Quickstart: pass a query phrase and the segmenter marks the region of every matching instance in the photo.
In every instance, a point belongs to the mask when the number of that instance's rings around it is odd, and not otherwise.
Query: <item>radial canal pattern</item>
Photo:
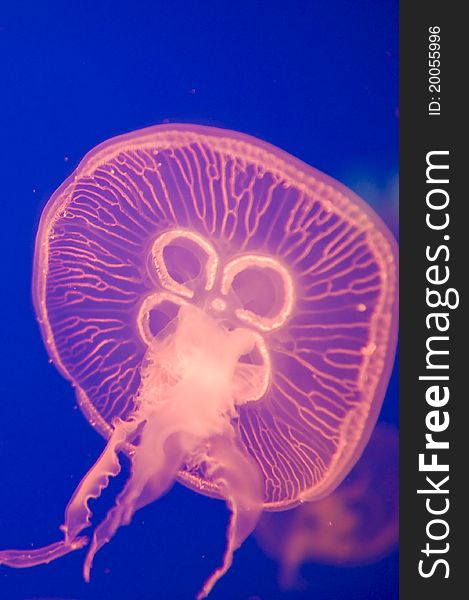
[[[242,447],[254,458],[264,478],[266,508],[279,509],[322,496],[338,485],[359,456],[371,432],[383,398],[393,360],[396,332],[396,246],[389,232],[372,210],[345,187],[278,149],[243,134],[199,126],[169,125],[156,127],[115,138],[91,151],[51,199],[41,221],[36,250],[34,289],[36,307],[47,347],[54,362],[76,387],[79,404],[92,425],[108,438],[114,416],[126,417],[133,409],[152,320],[163,318],[156,308],[194,303],[201,308],[216,308],[227,327],[250,327],[257,333],[259,362],[269,365],[269,381],[257,383],[263,397],[238,405],[239,415],[233,417]],[[180,475],[180,481],[207,494],[218,494],[201,471],[190,467],[190,461]],[[167,265],[158,270],[158,256]]]

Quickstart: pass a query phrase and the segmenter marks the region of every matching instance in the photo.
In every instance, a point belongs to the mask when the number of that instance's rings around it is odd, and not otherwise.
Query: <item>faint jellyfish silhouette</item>
[[[307,561],[340,566],[359,566],[374,563],[388,555],[397,547],[399,531],[399,515],[398,466],[399,439],[397,429],[392,425],[380,423],[376,428],[362,456],[349,475],[335,491],[318,501],[305,503],[291,511],[280,513],[264,513],[256,530],[256,538],[262,549],[280,563],[279,582],[282,588],[302,587],[298,573],[299,567]]]
[[[79,405],[90,422],[108,441],[103,453],[79,485],[66,509],[62,541],[36,550],[0,552],[0,562],[18,568],[48,562],[87,543],[81,532],[90,525],[89,500],[98,496],[120,469],[118,453],[123,450],[131,460],[131,476],[104,521],[95,529],[83,569],[88,581],[93,557],[122,524],[128,524],[134,512],[166,492],[176,479],[198,492],[224,499],[232,512],[223,564],[208,579],[198,597],[204,597],[232,563],[233,553],[254,528],[262,509],[279,510],[329,494],[342,480],[359,457],[377,418],[392,364],[396,337],[396,244],[384,225],[368,206],[345,187],[271,145],[239,133],[191,125],[162,125],[115,138],[93,149],[49,201],[43,213],[36,242],[33,289],[35,306],[46,347],[56,366],[75,387]]]

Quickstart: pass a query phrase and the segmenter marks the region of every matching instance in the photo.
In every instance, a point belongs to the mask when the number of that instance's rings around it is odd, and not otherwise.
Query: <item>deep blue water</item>
[[[393,0],[365,0],[213,2],[169,1],[36,2],[18,0],[3,4],[0,10],[0,205],[1,209],[0,448],[0,547],[24,547],[58,541],[63,510],[76,484],[102,450],[104,442],[77,410],[72,389],[48,362],[31,303],[30,286],[34,236],[41,211],[50,194],[67,177],[88,149],[111,136],[167,120],[216,125],[249,133],[271,142],[351,186],[394,226],[397,207],[398,132],[397,127],[397,3]],[[224,547],[227,512],[222,502],[208,499],[177,485],[167,496],[139,512],[130,527],[122,528],[114,540],[97,555],[91,585],[81,581],[82,551],[49,565],[21,571],[0,567],[0,599],[59,598],[78,600],[190,599],[219,561]],[[346,569],[309,565],[302,571],[310,586],[306,592],[281,594],[276,585],[276,566],[250,538],[236,555],[234,566],[216,587],[210,598],[232,600],[305,600],[385,600],[397,598],[397,553],[368,568]],[[397,423],[397,385],[394,373],[380,418]],[[123,479],[119,479],[95,509],[98,520],[110,504]]]

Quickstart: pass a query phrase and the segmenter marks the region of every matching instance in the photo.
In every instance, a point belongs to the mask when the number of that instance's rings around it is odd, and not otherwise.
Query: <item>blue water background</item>
[[[57,541],[64,508],[79,480],[102,451],[103,441],[77,409],[72,388],[48,362],[32,307],[30,289],[34,237],[40,214],[49,196],[93,145],[118,134],[169,120],[196,122],[239,130],[263,138],[349,185],[366,199],[395,228],[397,209],[398,136],[397,129],[397,4],[389,0],[348,0],[268,2],[138,1],[58,2],[17,0],[3,3],[0,9],[0,267],[1,271],[0,384],[0,548],[29,546]],[[224,547],[227,512],[222,502],[206,498],[177,485],[164,498],[139,512],[97,556],[89,586],[81,579],[82,551],[48,565],[26,570],[0,569],[0,599],[55,598],[79,600],[183,600],[192,598],[208,574],[219,564]],[[276,584],[277,565],[263,555],[252,536],[235,556],[234,566],[212,593],[212,600],[356,600],[397,598],[397,553],[370,567],[344,569],[307,564],[301,572],[310,585],[305,592],[281,593]],[[397,423],[397,385],[394,373],[380,418]],[[96,507],[96,519],[102,518],[124,480],[120,478]]]

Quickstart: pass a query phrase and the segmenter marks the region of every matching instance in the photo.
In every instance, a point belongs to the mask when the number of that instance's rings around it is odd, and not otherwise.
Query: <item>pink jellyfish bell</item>
[[[108,440],[104,452],[82,480],[66,508],[62,540],[43,549],[0,551],[0,563],[23,568],[50,561],[88,543],[81,531],[90,526],[89,500],[98,496],[120,469],[119,452],[125,452],[131,461],[131,476],[103,522],[95,528],[83,570],[88,580],[93,557],[122,524],[129,524],[134,511],[161,496],[177,480],[197,491],[224,499],[232,512],[223,564],[210,576],[198,597],[204,597],[232,563],[233,553],[254,528],[262,509],[279,510],[328,495],[342,480],[359,457],[376,421],[391,369],[396,337],[396,245],[387,229],[369,207],[345,187],[271,145],[239,133],[206,127],[170,124],[135,132],[107,141],[91,151],[47,203],[37,236],[33,286],[35,305],[47,349],[56,366],[75,387],[79,404],[90,423]]]

